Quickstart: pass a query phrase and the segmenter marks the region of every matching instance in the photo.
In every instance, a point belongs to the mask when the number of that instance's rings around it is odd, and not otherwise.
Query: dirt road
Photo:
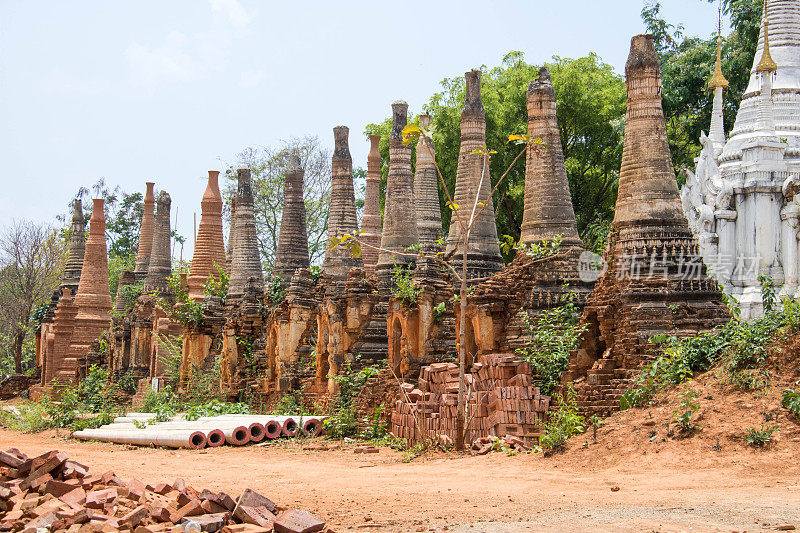
[[[182,477],[194,487],[237,493],[249,486],[280,503],[303,508],[327,520],[336,530],[391,531],[509,532],[526,531],[754,531],[792,524],[800,529],[800,465],[791,451],[763,452],[735,449],[724,455],[692,447],[654,450],[624,460],[603,458],[615,455],[602,444],[575,448],[553,459],[534,455],[507,456],[498,452],[480,457],[439,454],[404,463],[402,454],[385,448],[375,455],[355,455],[350,447],[326,451],[303,450],[308,443],[286,443],[265,447],[223,448],[195,451],[136,448],[59,439],[51,432],[31,436],[0,429],[0,448],[15,446],[32,455],[57,448],[89,466],[94,474],[112,470],[125,479],[136,477],[150,484]]]

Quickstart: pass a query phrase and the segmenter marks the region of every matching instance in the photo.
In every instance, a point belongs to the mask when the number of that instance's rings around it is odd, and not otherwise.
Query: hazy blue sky
[[[143,190],[146,179],[171,193],[174,207],[180,208],[179,231],[190,236],[193,212],[198,211],[207,169],[219,169],[246,146],[279,144],[280,140],[313,133],[332,146],[332,127],[340,123],[350,127],[350,144],[355,166],[366,166],[368,142],[362,134],[365,124],[388,117],[392,100],[405,99],[416,114],[445,77],[456,76],[483,64],[494,67],[508,50],[522,50],[529,62],[540,63],[554,55],[578,57],[593,51],[622,72],[631,36],[644,30],[640,17],[643,0],[491,1],[250,1],[246,0],[68,1],[0,0],[0,147],[4,192],[0,198],[0,227],[17,218],[50,220],[63,211],[76,190],[102,177],[128,191]],[[667,20],[685,22],[687,34],[709,35],[716,26],[716,7],[703,0],[661,0]]]

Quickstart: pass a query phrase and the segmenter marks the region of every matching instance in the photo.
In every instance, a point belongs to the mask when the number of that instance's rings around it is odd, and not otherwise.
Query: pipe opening
[[[224,435],[220,430],[216,430],[209,432],[207,438],[209,446],[216,447],[222,445],[224,442]]]
[[[267,423],[264,427],[266,437],[272,439],[280,436],[282,428],[280,424],[273,420]]]
[[[205,447],[206,439],[201,433],[197,432],[192,434],[190,438],[190,442],[193,448],[198,449]]]
[[[248,433],[246,429],[242,428],[237,428],[233,433],[233,437],[237,444],[243,444],[247,441]]]
[[[250,440],[257,442],[263,440],[264,436],[264,427],[258,423],[254,423],[249,426],[249,432]]]
[[[304,423],[303,428],[303,432],[307,435],[313,436],[317,436],[321,432],[322,426],[319,420],[315,419],[309,419]]]

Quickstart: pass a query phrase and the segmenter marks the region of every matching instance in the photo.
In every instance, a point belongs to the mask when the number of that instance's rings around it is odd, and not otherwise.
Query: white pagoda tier
[[[750,79],[729,138],[725,140],[722,115],[722,92],[728,84],[721,72],[719,49],[715,73],[709,84],[715,95],[709,135],[700,136],[703,148],[694,173],[687,171],[687,182],[681,192],[684,210],[698,239],[705,262],[726,293],[739,301],[743,319],[757,317],[763,313],[760,274],[771,278],[781,298],[797,296],[799,275],[798,231],[800,225],[800,172],[800,0],[766,0],[759,40]]]

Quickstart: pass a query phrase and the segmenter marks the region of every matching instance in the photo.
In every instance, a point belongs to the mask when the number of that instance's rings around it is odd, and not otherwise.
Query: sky
[[[143,191],[145,180],[170,193],[179,233],[189,236],[184,255],[191,257],[193,212],[198,215],[208,169],[223,170],[247,146],[279,146],[282,140],[314,134],[332,150],[334,125],[348,125],[354,166],[365,167],[369,145],[363,127],[391,115],[391,101],[402,99],[410,103],[410,115],[419,112],[443,78],[457,76],[474,67],[498,65],[507,51],[520,50],[529,63],[543,63],[553,56],[580,57],[594,51],[622,74],[632,35],[645,32],[640,16],[643,0],[494,1],[450,0],[392,2],[378,1],[120,0],[111,2],[103,0],[0,0],[0,159],[1,165],[0,228],[22,218],[55,223],[79,188],[93,184],[101,177],[128,192]],[[670,22],[682,22],[688,35],[710,35],[716,28],[717,7],[702,0],[662,0],[662,14]]]

